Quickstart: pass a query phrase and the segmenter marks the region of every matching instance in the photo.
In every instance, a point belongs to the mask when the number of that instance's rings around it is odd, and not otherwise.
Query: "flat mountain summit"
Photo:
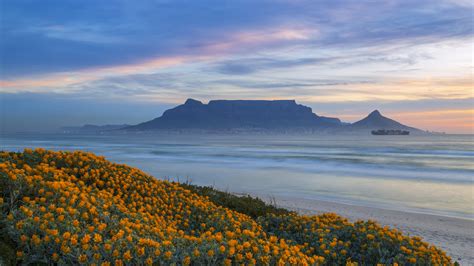
[[[365,118],[352,124],[342,122],[337,118],[320,116],[314,113],[311,108],[297,103],[293,100],[212,100],[206,104],[194,99],[188,99],[185,103],[165,111],[161,117],[132,126],[125,127],[124,130],[135,131],[176,130],[182,131],[191,130],[232,131],[260,130],[283,131],[317,131],[348,132],[359,131],[368,132],[375,129],[399,129],[417,131],[422,131],[405,125],[384,116],[376,109]]]
[[[214,130],[225,129],[267,129],[324,128],[338,126],[342,124],[339,119],[319,116],[312,112],[312,108],[298,104],[293,100],[213,100],[206,104],[193,99],[188,99],[185,103],[169,110],[165,111],[162,116],[126,129],[131,130],[179,129],[210,129]]]

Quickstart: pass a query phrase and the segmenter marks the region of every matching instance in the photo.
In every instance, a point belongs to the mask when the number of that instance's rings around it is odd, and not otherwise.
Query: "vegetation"
[[[256,265],[274,265],[373,264],[378,263],[398,265],[452,264],[450,258],[441,250],[424,242],[419,238],[406,236],[395,230],[380,226],[372,221],[351,222],[332,213],[316,216],[302,216],[271,206],[265,205],[262,201],[248,197],[242,198],[211,189],[158,180],[134,168],[112,163],[90,153],[78,152],[54,152],[41,149],[34,150],[26,149],[23,153],[0,152],[0,233],[3,262],[7,263],[10,258],[7,253],[14,253],[16,264],[44,263],[51,264],[139,265]]]
[[[235,195],[225,192],[220,191],[208,186],[198,186],[189,184],[180,184],[184,187],[199,195],[206,197],[215,204],[250,216],[255,219],[256,218],[270,214],[283,215],[293,213],[288,210],[283,208],[279,208],[274,205],[267,204],[259,198],[255,198],[248,195],[239,196]]]

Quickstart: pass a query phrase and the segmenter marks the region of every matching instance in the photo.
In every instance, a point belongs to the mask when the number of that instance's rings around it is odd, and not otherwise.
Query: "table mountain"
[[[293,100],[276,100],[272,101],[262,100],[214,100],[206,104],[193,99],[188,99],[185,103],[169,110],[165,111],[162,116],[143,123],[125,128],[127,130],[156,130],[191,129],[214,130],[253,129],[275,130],[329,128],[342,126],[343,125],[339,119],[319,116],[312,112],[312,108],[298,104]]]

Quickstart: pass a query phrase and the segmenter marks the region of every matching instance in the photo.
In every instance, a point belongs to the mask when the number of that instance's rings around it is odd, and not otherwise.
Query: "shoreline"
[[[381,224],[396,228],[412,236],[420,236],[427,242],[435,245],[445,250],[452,259],[463,265],[474,265],[474,224],[474,220],[420,213],[416,213],[362,206],[352,205],[318,200],[279,196],[270,198],[266,195],[262,194],[249,194],[252,196],[256,196],[268,203],[297,212],[304,215],[315,215],[327,212],[332,212],[347,218],[352,221],[369,219],[374,220]]]

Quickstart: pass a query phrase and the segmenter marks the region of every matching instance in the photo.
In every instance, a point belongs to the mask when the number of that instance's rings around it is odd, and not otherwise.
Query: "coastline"
[[[276,197],[271,199],[267,196],[261,194],[251,195],[256,196],[268,203],[275,204],[280,207],[295,211],[300,214],[309,215],[314,215],[327,212],[332,212],[348,218],[352,221],[361,220],[375,220],[383,225],[387,225],[400,230],[412,236],[421,236],[425,241],[435,245],[444,249],[453,260],[463,265],[474,265],[474,224],[474,220],[449,217],[427,214],[406,212],[369,207],[330,202],[310,199],[304,199],[292,197]]]

